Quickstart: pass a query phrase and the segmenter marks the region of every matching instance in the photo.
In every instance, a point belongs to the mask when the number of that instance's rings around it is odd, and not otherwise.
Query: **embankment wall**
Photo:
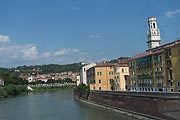
[[[126,110],[130,112],[139,114],[140,115],[150,116],[150,118],[158,119],[158,118],[162,119],[173,120],[180,120],[180,93],[158,93],[138,92],[130,92],[110,91],[99,91],[81,92],[74,90],[74,97],[78,98],[79,99],[86,100],[86,101],[95,103],[101,105],[111,107],[117,109],[121,109]]]

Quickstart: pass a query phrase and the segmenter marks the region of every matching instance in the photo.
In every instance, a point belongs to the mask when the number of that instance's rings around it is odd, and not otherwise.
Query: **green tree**
[[[11,84],[8,85],[3,88],[7,91],[8,96],[9,95],[13,95],[11,96],[16,95],[18,94],[18,93],[15,85]]]
[[[27,86],[25,85],[20,85],[18,86],[17,87],[17,94],[20,94],[25,93],[29,90],[27,90]]]
[[[53,79],[48,79],[46,83],[49,84],[54,84],[55,82],[55,80]]]

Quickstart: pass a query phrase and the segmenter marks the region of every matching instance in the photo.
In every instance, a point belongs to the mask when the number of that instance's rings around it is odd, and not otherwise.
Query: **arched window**
[[[153,23],[153,28],[155,28],[155,23]]]

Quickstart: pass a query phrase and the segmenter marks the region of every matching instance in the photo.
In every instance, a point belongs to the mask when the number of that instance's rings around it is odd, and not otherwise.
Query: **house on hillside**
[[[0,78],[0,86],[4,86],[4,79]]]

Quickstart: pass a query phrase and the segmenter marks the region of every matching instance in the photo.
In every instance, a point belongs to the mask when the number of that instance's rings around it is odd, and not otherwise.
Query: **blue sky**
[[[176,40],[180,38],[180,0],[105,0],[0,0],[0,67],[13,67],[21,65],[25,65],[48,64],[52,63],[61,64],[65,64],[77,62],[95,62],[117,58],[123,56],[128,56],[130,57],[136,54],[143,52],[147,49],[146,40],[147,42],[147,31],[148,29],[147,20],[149,16],[156,16],[158,21],[158,26],[161,32],[162,43],[167,43]]]

